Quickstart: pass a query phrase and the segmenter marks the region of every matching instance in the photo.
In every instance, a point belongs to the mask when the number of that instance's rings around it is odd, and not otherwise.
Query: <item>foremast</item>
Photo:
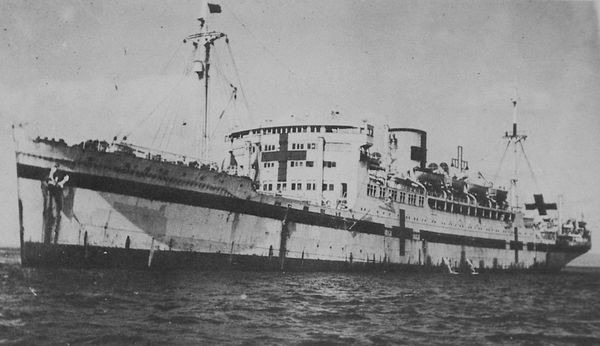
[[[184,39],[184,43],[191,42],[193,46],[195,55],[200,47],[204,47],[204,53],[202,60],[198,59],[194,60],[194,71],[197,75],[200,81],[204,80],[204,91],[203,122],[201,138],[201,159],[207,160],[209,155],[208,148],[208,134],[209,88],[210,54],[212,45],[218,40],[224,37],[228,41],[227,34],[216,31],[209,31],[206,19],[208,14],[213,13],[220,13],[221,9],[220,5],[203,2],[202,7],[202,15],[198,18],[199,24],[199,32],[188,36]]]
[[[514,162],[513,175],[510,180],[511,209],[515,216],[512,220],[512,226],[514,233],[514,241],[515,245],[514,250],[514,262],[515,266],[519,266],[519,249],[518,245],[519,239],[519,227],[523,227],[523,216],[519,207],[518,188],[517,189],[518,177],[519,147],[524,150],[522,143],[527,137],[526,135],[518,132],[517,119],[517,112],[518,98],[516,90],[515,92],[515,96],[512,100],[513,110],[513,117],[512,132],[506,132],[504,137],[507,141],[507,148],[512,145],[513,149]]]

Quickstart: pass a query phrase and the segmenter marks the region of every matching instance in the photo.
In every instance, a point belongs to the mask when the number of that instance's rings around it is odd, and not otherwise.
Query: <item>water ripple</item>
[[[39,343],[104,344],[335,344],[512,344],[600,344],[600,298],[597,291],[600,286],[600,273],[544,275],[511,274],[507,275],[451,276],[432,274],[378,274],[368,275],[327,273],[159,272],[104,270],[28,269],[0,266],[0,343],[35,344]]]

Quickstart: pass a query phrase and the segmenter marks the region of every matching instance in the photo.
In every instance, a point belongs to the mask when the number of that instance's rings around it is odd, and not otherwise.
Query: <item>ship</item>
[[[463,159],[463,148],[459,146],[457,157],[440,163],[428,162],[427,132],[421,129],[346,121],[335,112],[319,119],[290,118],[279,123],[248,125],[225,135],[229,148],[221,165],[183,155],[145,148],[115,137],[112,142],[94,139],[71,145],[63,140],[29,135],[26,125],[13,125],[16,154],[21,265],[34,267],[57,266],[86,268],[185,269],[227,269],[297,271],[432,271],[473,274],[490,271],[557,271],[591,248],[591,234],[584,220],[562,220],[556,203],[546,203],[542,194],[534,194],[533,203],[517,204],[517,178],[512,179],[509,189],[494,187],[493,183],[468,178],[468,162]],[[200,31],[185,38],[202,57],[193,69],[204,88],[205,104],[208,104],[211,48],[228,37],[223,32],[209,31],[204,18],[200,18]],[[517,131],[516,98],[513,102],[513,129],[504,134],[508,146],[522,150],[526,136]],[[205,106],[202,147],[205,153],[210,144],[206,123],[210,113]],[[220,6],[208,3],[207,11],[220,12]]]

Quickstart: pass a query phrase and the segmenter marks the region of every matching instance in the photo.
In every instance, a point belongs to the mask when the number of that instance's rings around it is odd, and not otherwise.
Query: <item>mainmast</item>
[[[508,145],[513,144],[514,160],[514,165],[513,176],[511,179],[511,186],[510,190],[512,198],[512,206],[514,210],[518,209],[518,194],[517,190],[518,174],[518,147],[522,141],[526,140],[527,136],[523,134],[519,134],[517,128],[517,107],[518,99],[516,91],[515,96],[512,100],[513,108],[513,124],[511,133],[506,132],[504,138],[508,140]]]
[[[209,85],[210,55],[211,46],[219,39],[227,35],[216,31],[209,31],[206,19],[207,9],[209,13],[220,13],[221,9],[220,5],[205,3],[202,6],[202,16],[198,19],[200,28],[199,33],[190,35],[184,39],[184,43],[191,41],[195,52],[200,46],[204,47],[204,55],[203,60],[195,60],[194,72],[197,73],[199,80],[204,80],[204,103],[203,116],[202,139],[202,151],[201,158],[208,161],[208,107]]]

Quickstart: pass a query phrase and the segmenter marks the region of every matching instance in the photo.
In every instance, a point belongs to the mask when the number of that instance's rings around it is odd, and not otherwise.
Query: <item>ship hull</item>
[[[286,212],[286,208],[266,205],[258,206],[234,200],[218,202],[220,196],[211,196],[215,204],[224,204],[221,209],[171,202],[82,188],[68,188],[60,213],[60,225],[49,235],[45,219],[44,201],[40,179],[19,178],[22,239],[22,265],[35,267],[58,266],[85,268],[185,269],[206,270],[225,269],[307,271],[445,271],[439,260],[443,257],[451,258],[453,267],[461,267],[461,259],[468,258],[473,260],[478,271],[526,269],[549,271],[559,270],[586,250],[520,251],[522,260],[533,256],[528,265],[510,265],[515,252],[509,246],[499,249],[455,244],[457,239],[431,239],[424,249],[421,237],[425,237],[425,232],[415,239],[415,235],[397,228],[386,236],[385,227],[375,223],[362,227],[361,231],[347,230],[325,226],[329,221],[315,222],[316,216],[303,211]],[[252,215],[248,209],[253,209],[256,215]],[[402,242],[405,249],[400,252]]]
[[[478,271],[524,269],[558,270],[574,258],[587,251],[589,247],[567,247],[488,238],[475,232],[459,234],[450,229],[406,223],[412,219],[397,207],[395,224],[382,219],[365,218],[348,211],[340,211],[256,193],[247,179],[216,172],[121,156],[109,153],[88,152],[38,143],[31,150],[17,153],[17,163],[22,264],[26,266],[115,267],[170,269],[220,269],[233,268],[249,270],[330,270],[402,271],[409,270],[444,271],[443,258],[449,260],[451,266],[467,271],[466,262],[470,260]],[[48,176],[56,163],[61,166],[60,175],[70,178],[64,186],[48,184]]]
[[[113,247],[89,246],[54,244],[46,244],[31,242],[24,242],[21,251],[22,265],[26,267],[53,268],[57,267],[83,269],[121,269],[162,271],[167,270],[186,270],[203,271],[226,270],[259,271],[314,272],[363,272],[408,273],[412,272],[427,273],[447,273],[447,267],[441,265],[380,262],[357,262],[310,259],[286,258],[283,263],[280,258],[273,256],[267,256],[174,251],[167,250],[154,252],[151,256],[151,250],[117,248]],[[569,262],[578,256],[558,252],[551,255],[557,257],[552,266],[544,263],[533,265],[527,268],[520,266],[476,268],[478,273],[520,272],[524,271],[546,273],[558,272]],[[460,272],[470,274],[466,268]]]

